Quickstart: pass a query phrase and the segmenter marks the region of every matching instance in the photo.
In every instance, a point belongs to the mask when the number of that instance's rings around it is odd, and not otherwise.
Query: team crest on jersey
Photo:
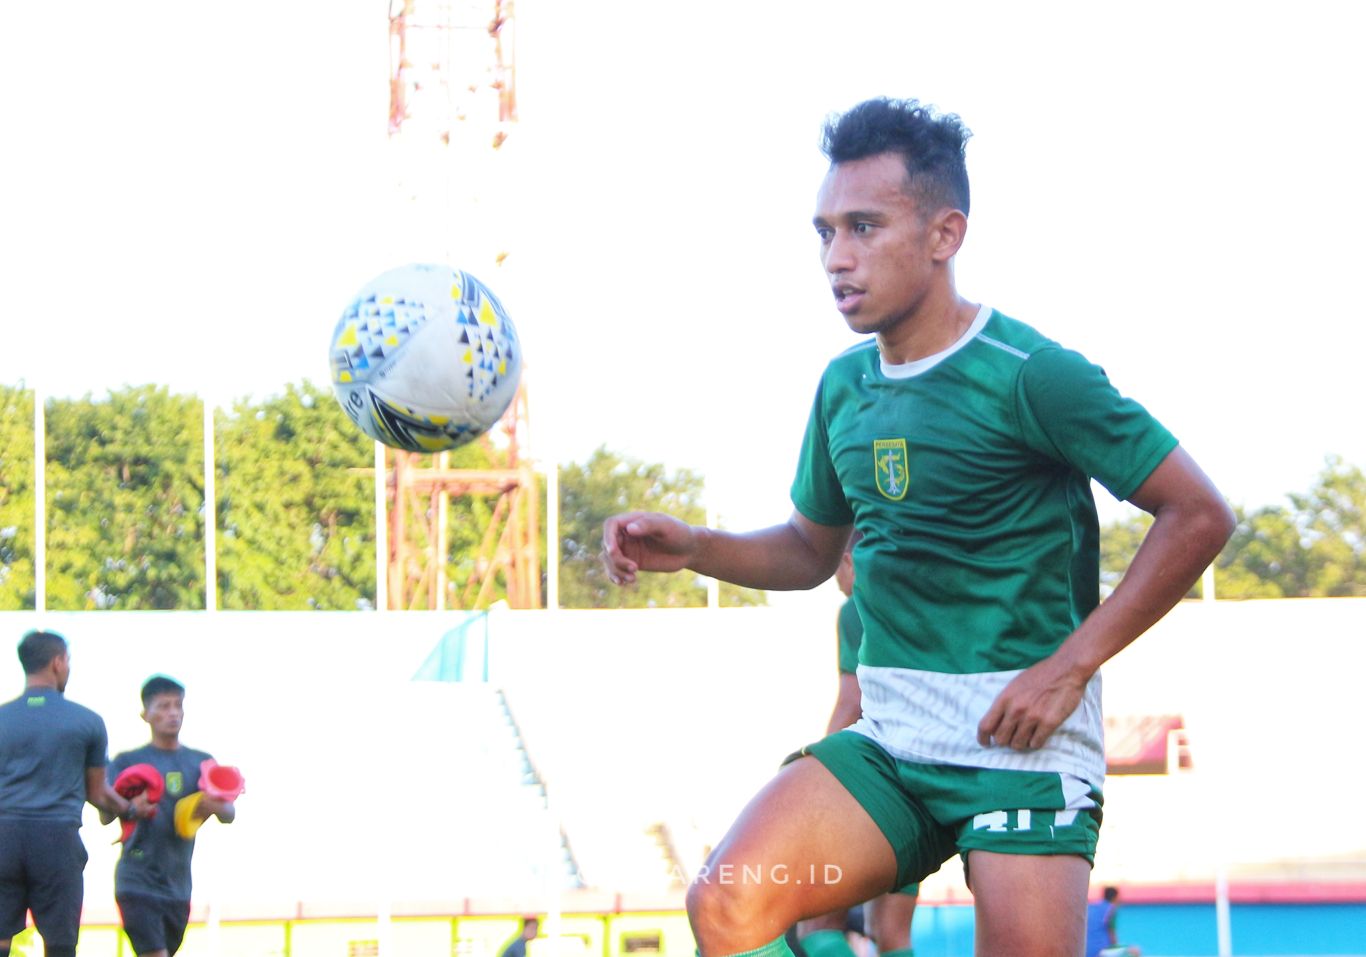
[[[873,453],[877,488],[884,497],[893,501],[901,501],[906,494],[908,482],[907,447],[905,438],[873,440]]]
[[[170,771],[165,776],[164,782],[167,793],[173,795],[177,795],[181,793],[184,787],[184,780],[182,772],[178,771]]]

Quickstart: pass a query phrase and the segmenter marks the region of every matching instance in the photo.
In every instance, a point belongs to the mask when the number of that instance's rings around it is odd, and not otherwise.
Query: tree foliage
[[[24,388],[0,385],[0,610],[32,609],[35,604],[34,550],[35,534],[33,392]]]
[[[1283,597],[1366,597],[1366,475],[1357,467],[1331,455],[1307,493],[1289,495],[1290,507],[1271,506],[1246,514],[1239,512],[1237,530],[1216,565],[1216,593],[1220,598]]]
[[[164,387],[144,386],[111,391],[104,400],[50,400],[46,405],[47,591],[47,607],[54,609],[169,609],[204,607],[202,406],[196,398],[169,394]]]
[[[1316,597],[1366,597],[1366,477],[1359,468],[1331,456],[1307,493],[1288,495],[1289,505],[1272,505],[1252,510],[1236,509],[1237,527],[1215,563],[1215,596],[1221,599]],[[1105,526],[1101,535],[1103,594],[1108,594],[1129,564],[1152,518],[1138,513]],[[1199,595],[1198,584],[1191,595]]]
[[[601,563],[601,538],[603,522],[614,513],[639,509],[665,512],[691,524],[704,524],[703,480],[700,474],[683,468],[671,474],[662,465],[637,462],[600,447],[583,463],[560,468],[560,523],[561,545],[559,581],[561,607],[572,608],[706,607],[706,580],[689,571],[641,576],[633,587],[623,588],[610,584]],[[765,604],[763,592],[722,584],[720,602],[724,606]]]
[[[316,609],[342,610],[373,607],[376,593],[375,565],[373,443],[348,420],[329,391],[307,383],[287,386],[283,394],[254,403],[244,399],[235,402],[230,412],[218,412],[215,421],[216,495],[218,511],[217,573],[220,605],[226,609],[291,610]]]
[[[164,387],[138,386],[109,392],[106,397],[51,400],[46,407],[47,608],[58,609],[192,609],[205,607],[205,506],[202,403],[197,397],[171,394]],[[373,443],[342,414],[329,390],[303,382],[262,400],[241,399],[214,414],[214,485],[217,606],[227,609],[352,609],[373,607],[376,594]],[[561,594],[563,607],[704,606],[707,582],[695,575],[648,576],[638,588],[623,590],[604,582],[599,560],[601,525],[608,515],[631,507],[657,508],[698,524],[704,520],[701,475],[632,461],[600,448],[587,463],[563,470]],[[0,390],[0,610],[34,606],[34,528],[33,393],[20,386]],[[506,522],[495,495],[461,495],[449,502],[446,607],[468,607],[496,537]],[[509,449],[487,437],[449,453],[445,466],[456,470],[511,468]],[[412,551],[425,551],[436,496],[404,502]],[[763,593],[721,584],[722,605],[761,605]],[[521,497],[518,518],[527,523],[532,505],[546,515],[543,487]],[[506,597],[508,584],[500,571],[491,578],[484,603]],[[432,456],[416,459],[417,467],[438,465]],[[547,533],[542,525],[539,554],[544,556]]]

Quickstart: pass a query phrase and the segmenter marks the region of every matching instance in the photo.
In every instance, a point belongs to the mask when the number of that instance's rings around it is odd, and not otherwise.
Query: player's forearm
[[[861,716],[861,690],[856,673],[840,672],[837,697],[827,727],[827,735],[844,729],[858,721]]]
[[[129,811],[131,803],[108,788],[101,788],[98,792],[87,793],[87,801],[100,812],[100,820],[102,824],[109,824],[114,820],[125,816]]]
[[[861,717],[861,708],[856,704],[852,706],[842,703],[836,705],[827,724],[826,735],[833,734],[849,727],[858,721]]]
[[[1129,568],[1112,595],[1096,609],[1056,653],[1082,681],[1090,677],[1103,664],[1147,630],[1183,598],[1226,543],[1234,527],[1234,516],[1222,498],[1211,496],[1173,503],[1157,508],[1154,521]]]
[[[839,560],[839,553],[809,540],[792,522],[760,530],[738,533],[700,527],[695,528],[697,548],[688,566],[700,574],[744,587],[767,590],[796,590],[812,588],[827,580],[834,572]]]

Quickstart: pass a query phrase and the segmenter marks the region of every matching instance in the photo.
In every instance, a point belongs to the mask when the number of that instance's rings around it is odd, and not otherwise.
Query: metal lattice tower
[[[434,247],[443,248],[446,261],[484,277],[509,255],[499,202],[507,176],[502,150],[516,123],[513,0],[389,0],[390,67],[388,132],[399,173],[400,196],[432,231]],[[448,468],[449,454],[438,455],[430,466],[419,455],[386,449],[387,526],[387,603],[389,608],[487,608],[497,575],[502,575],[511,607],[538,608],[541,604],[539,492],[535,475],[520,446],[530,429],[523,365],[523,385],[492,436],[482,438],[501,467],[481,470]],[[470,575],[458,583],[448,580],[449,522],[469,519],[458,500],[470,496],[493,497],[492,518],[482,535]]]

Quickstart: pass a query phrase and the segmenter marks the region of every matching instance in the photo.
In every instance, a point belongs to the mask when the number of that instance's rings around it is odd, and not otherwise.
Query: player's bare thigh
[[[976,954],[993,957],[1079,957],[1084,947],[1086,904],[1091,865],[1076,855],[1043,855],[1005,854],[974,850],[969,853],[968,866],[976,916]]]
[[[799,920],[858,904],[894,885],[898,865],[892,848],[880,829],[841,783],[816,759],[805,756],[785,766],[746,807],[688,890],[688,911],[702,957],[717,957],[753,950],[773,941]]]

